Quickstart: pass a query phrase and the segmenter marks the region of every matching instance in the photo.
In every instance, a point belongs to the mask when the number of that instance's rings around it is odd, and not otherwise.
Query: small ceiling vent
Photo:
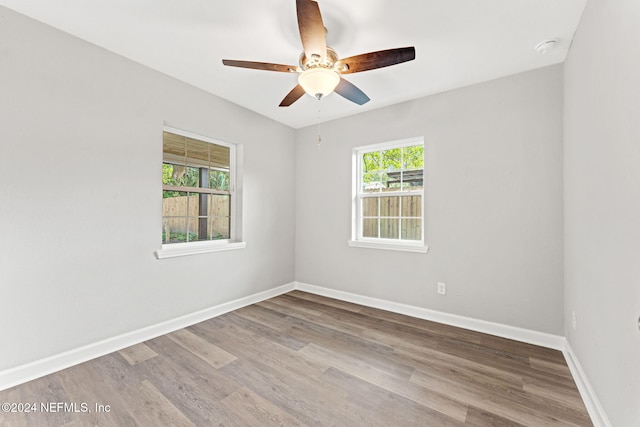
[[[539,43],[535,46],[535,49],[538,53],[543,55],[554,48],[556,46],[557,42],[556,40],[547,40]]]

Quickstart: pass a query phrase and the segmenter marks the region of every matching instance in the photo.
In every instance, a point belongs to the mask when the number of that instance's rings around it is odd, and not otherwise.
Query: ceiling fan
[[[326,31],[317,1],[311,0],[296,0],[297,17],[300,36],[304,50],[299,59],[299,66],[259,62],[232,60],[223,59],[223,64],[227,66],[291,73],[299,73],[298,85],[288,93],[278,106],[287,108],[306,93],[319,99],[334,91],[345,98],[359,105],[363,105],[371,99],[357,87],[343,78],[341,74],[348,74],[360,72],[386,67],[415,59],[415,47],[398,48],[378,51],[362,54],[340,59],[335,50],[326,45]]]

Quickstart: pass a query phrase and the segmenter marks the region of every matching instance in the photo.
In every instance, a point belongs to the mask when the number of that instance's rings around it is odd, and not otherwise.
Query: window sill
[[[163,248],[154,252],[157,259],[161,259],[177,257],[194,255],[215,252],[242,249],[246,247],[246,242],[195,242],[193,243],[182,243],[163,245]]]
[[[392,243],[373,241],[353,240],[349,240],[348,245],[352,247],[356,247],[372,249],[377,249],[394,251],[398,251],[420,253],[427,253],[429,247],[421,243],[416,244],[406,243]]]

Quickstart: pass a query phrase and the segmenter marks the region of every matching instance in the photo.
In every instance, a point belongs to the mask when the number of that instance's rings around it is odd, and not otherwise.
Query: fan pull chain
[[[321,108],[320,99],[318,99],[319,104],[318,105],[318,110],[317,129],[317,149],[320,150],[321,146],[322,139],[321,138],[321,126],[320,122]]]

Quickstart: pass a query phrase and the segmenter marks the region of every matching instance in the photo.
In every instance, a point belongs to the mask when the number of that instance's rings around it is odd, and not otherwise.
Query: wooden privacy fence
[[[199,195],[190,195],[165,198],[163,200],[162,212],[163,218],[163,231],[166,232],[168,228],[170,233],[198,233],[199,229]],[[230,203],[230,197],[226,195],[207,194],[207,228],[208,234],[214,238],[229,238]]]

